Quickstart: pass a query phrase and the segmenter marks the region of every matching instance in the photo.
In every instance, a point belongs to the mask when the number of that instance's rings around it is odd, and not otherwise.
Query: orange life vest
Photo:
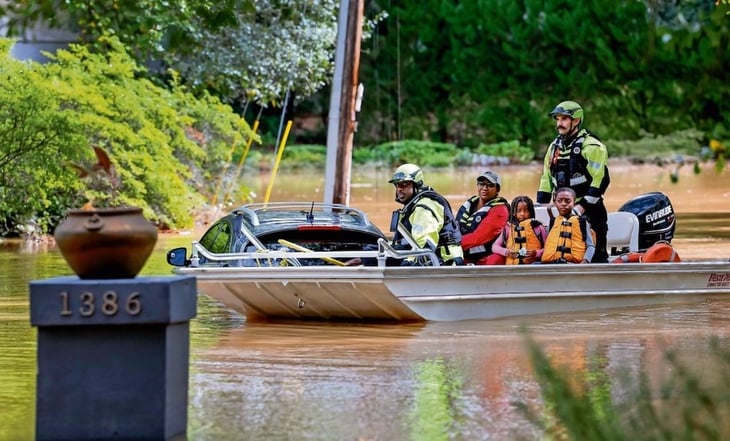
[[[681,260],[679,256],[669,242],[662,240],[656,242],[646,250],[640,261],[644,263],[671,262],[680,262]]]
[[[668,241],[660,240],[655,243],[644,252],[634,252],[622,254],[612,261],[615,263],[637,263],[635,262],[646,263],[673,262],[681,262],[681,259],[673,247]]]
[[[535,228],[542,223],[536,219],[526,219],[517,224],[510,222],[508,223],[509,229],[509,234],[505,243],[505,247],[511,251],[519,251],[520,249],[533,250],[543,249],[544,244],[542,238],[535,233]],[[517,264],[523,264],[522,257],[513,258],[511,253],[508,253],[506,260],[506,265]]]
[[[586,242],[583,230],[586,225],[585,220],[578,216],[574,215],[567,219],[562,216],[557,216],[554,220],[547,237],[542,258],[542,263],[554,263],[561,262],[578,263],[582,262],[586,252]]]

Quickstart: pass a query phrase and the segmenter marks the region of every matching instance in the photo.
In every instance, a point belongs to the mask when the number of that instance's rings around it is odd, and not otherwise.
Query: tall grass
[[[702,363],[695,359],[689,364],[681,359],[678,352],[670,349],[664,353],[664,378],[657,378],[656,369],[652,370],[653,378],[644,367],[635,379],[626,374],[613,382],[605,371],[605,363],[601,360],[591,360],[585,372],[575,372],[554,363],[538,344],[528,337],[529,353],[542,396],[539,404],[530,406],[524,403],[514,403],[544,434],[544,440],[607,441],[660,441],[689,440],[717,441],[730,439],[730,352],[717,337],[710,339],[710,359]]]

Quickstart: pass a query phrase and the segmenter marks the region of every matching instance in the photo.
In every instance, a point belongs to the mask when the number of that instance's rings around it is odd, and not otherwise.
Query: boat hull
[[[718,261],[614,265],[610,264],[560,265],[435,267],[357,267],[199,268],[177,268],[176,273],[196,276],[199,291],[252,319],[270,318],[363,321],[451,321],[485,319],[577,311],[585,311],[703,301],[719,298],[730,298],[730,263]]]

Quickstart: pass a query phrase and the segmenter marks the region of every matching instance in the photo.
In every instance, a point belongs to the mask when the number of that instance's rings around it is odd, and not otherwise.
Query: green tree
[[[587,109],[586,124],[604,138],[635,139],[647,133],[663,134],[694,127],[721,139],[727,138],[727,115],[730,105],[727,67],[728,63],[728,4],[714,5],[712,0],[697,0],[673,6],[675,2],[643,2],[632,0],[589,0],[581,2],[566,0],[480,0],[456,3],[436,0],[421,1],[403,0],[393,7],[387,20],[380,24],[374,43],[364,54],[361,77],[368,87],[358,132],[361,142],[410,138],[449,142],[468,147],[516,139],[538,151],[553,134],[545,113],[558,102],[570,98],[581,102]],[[372,114],[375,122],[363,117]]]
[[[59,28],[78,32],[82,43],[105,51],[101,36],[115,35],[138,63],[144,65],[150,60],[158,60],[164,67],[182,71],[181,81],[197,92],[208,91],[230,102],[251,101],[264,105],[279,105],[289,89],[301,96],[306,96],[318,90],[331,79],[332,57],[335,42],[338,1],[334,0],[265,0],[261,1],[247,0],[183,0],[171,2],[156,0],[142,0],[131,2],[115,0],[19,0],[0,7],[0,16],[7,18],[9,35],[18,35],[40,22]],[[165,76],[166,68],[152,73]]]
[[[3,42],[6,51],[0,63],[0,79],[12,87],[2,88],[0,111],[0,218],[0,234],[15,233],[25,224],[35,224],[40,232],[51,231],[65,211],[83,205],[83,184],[68,163],[80,163],[93,155],[90,145],[100,145],[108,151],[122,182],[119,199],[123,203],[142,207],[147,217],[164,227],[188,227],[192,225],[192,213],[203,208],[216,188],[220,175],[228,173],[232,154],[242,151],[249,138],[254,136],[247,124],[226,105],[211,96],[196,98],[181,87],[162,88],[139,76],[140,69],[115,40],[108,40],[110,50],[102,54],[94,53],[79,45],[57,53],[55,62],[42,65],[14,60],[8,55],[9,41]]]
[[[0,233],[17,230],[18,226],[33,223],[37,229],[44,231],[63,216],[62,207],[71,203],[73,196],[73,185],[64,176],[64,163],[58,157],[72,157],[77,154],[74,146],[82,142],[78,127],[78,122],[70,109],[62,107],[59,97],[54,91],[54,84],[48,81],[36,66],[24,64],[10,58],[9,53],[12,42],[8,40],[0,40],[0,81],[4,85],[0,90]]]
[[[321,0],[316,2],[302,1],[287,2],[271,1],[256,2],[253,7],[233,14],[236,25],[221,29],[211,29],[201,24],[198,33],[194,35],[184,51],[178,50],[169,53],[167,60],[171,66],[180,72],[185,81],[197,88],[212,90],[223,99],[230,102],[254,102],[264,105],[279,106],[289,90],[303,97],[311,95],[320,89],[332,79],[332,61],[337,30],[336,19],[338,2],[334,0]]]

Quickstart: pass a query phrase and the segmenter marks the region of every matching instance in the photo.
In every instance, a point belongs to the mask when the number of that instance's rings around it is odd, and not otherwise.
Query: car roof
[[[358,209],[340,204],[330,204],[314,202],[278,202],[274,203],[258,203],[244,205],[232,211],[229,216],[240,217],[249,229],[257,235],[261,234],[267,231],[284,230],[304,225],[319,226],[338,226],[343,229],[375,232],[382,236],[382,232],[372,223],[364,212]]]

